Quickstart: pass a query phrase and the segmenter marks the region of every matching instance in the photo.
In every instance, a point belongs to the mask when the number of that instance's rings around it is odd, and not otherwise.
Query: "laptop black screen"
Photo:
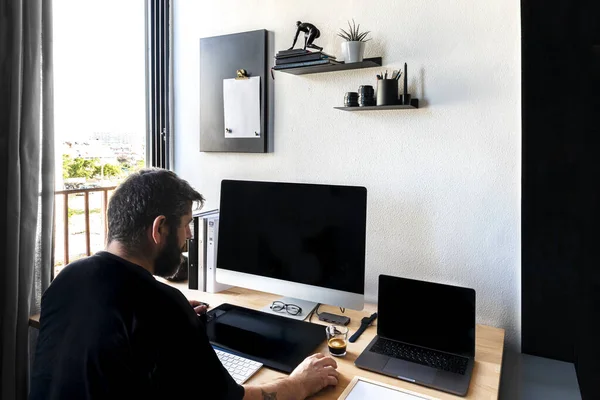
[[[474,356],[475,350],[475,291],[471,289],[390,276],[380,275],[379,280],[378,309],[378,335],[391,339],[440,351],[467,356]]]

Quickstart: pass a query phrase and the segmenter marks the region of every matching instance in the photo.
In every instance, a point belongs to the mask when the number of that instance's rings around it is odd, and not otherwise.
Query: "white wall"
[[[368,190],[367,264],[366,293],[369,300],[376,300],[378,274],[382,273],[473,287],[477,291],[477,322],[507,329],[507,341],[517,349],[520,345],[520,171],[521,160],[520,93],[520,10],[518,0],[471,0],[445,1],[273,0],[219,1],[177,0],[174,7],[175,97],[175,170],[208,198],[207,208],[218,207],[220,179],[228,178],[364,185]],[[266,28],[274,32],[276,50],[290,47],[297,20],[312,22],[323,32],[315,43],[340,57],[340,39],[335,34],[351,17],[372,33],[373,40],[367,43],[366,56],[383,56],[383,68],[298,76],[275,73],[275,152],[267,154],[199,153],[199,38]],[[422,109],[411,111],[386,111],[351,113],[332,109],[343,104],[344,92],[356,90],[360,84],[374,84],[377,72],[401,68],[404,62],[408,62],[410,93],[421,99]]]

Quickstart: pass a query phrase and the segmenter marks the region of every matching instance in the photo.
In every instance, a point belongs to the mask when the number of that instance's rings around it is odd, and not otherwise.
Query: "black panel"
[[[597,141],[600,134],[600,3],[596,0],[586,0],[580,11],[580,30],[582,37],[583,60],[580,64],[582,80],[581,85],[583,92],[581,100],[585,113],[582,117],[587,128],[583,130],[585,147],[584,158],[586,164],[584,178],[586,183],[583,195],[586,200],[582,212],[584,223],[584,247],[578,292],[577,315],[577,334],[575,342],[575,365],[581,392],[583,399],[600,399],[600,386],[598,379],[600,372],[600,253],[599,223],[600,219],[600,170]]]
[[[576,95],[571,64],[576,53],[569,44],[574,40],[572,29],[556,29],[561,24],[573,24],[573,10],[568,2],[561,3],[553,1],[554,5],[538,0],[524,0],[522,12],[523,112],[522,277],[522,350],[526,353],[573,362],[574,318],[574,293],[576,288],[578,256],[581,252],[577,213],[575,208],[579,194],[580,150],[575,127],[576,102],[562,101]]]
[[[583,399],[600,398],[596,381],[600,373],[597,361],[600,357],[600,328],[600,283],[598,223],[600,173],[597,141],[600,134],[599,114],[600,72],[600,14],[599,1],[522,0],[523,125],[522,232],[522,349],[525,353],[567,361],[575,361]]]
[[[313,324],[284,317],[261,312],[225,303],[207,313],[207,334],[211,343],[215,345],[262,363],[266,366],[289,374],[307,357],[315,352],[316,348],[326,340],[325,327],[318,324]]]
[[[254,31],[200,39],[200,151],[213,152],[243,152],[260,153],[267,152],[271,126],[269,107],[270,88],[272,84],[268,69],[268,32],[264,30]],[[237,69],[245,69],[250,77],[261,76],[261,138],[224,138],[223,79],[235,78]]]

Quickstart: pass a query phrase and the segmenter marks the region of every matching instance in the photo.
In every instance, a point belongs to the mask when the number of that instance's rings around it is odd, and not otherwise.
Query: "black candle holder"
[[[344,105],[347,107],[355,107],[359,106],[359,101],[358,103],[359,98],[359,94],[356,92],[347,92],[344,97]]]
[[[366,106],[376,106],[375,96],[374,98],[375,92],[373,86],[369,85],[361,85],[358,89],[359,98],[358,99],[359,106],[363,107]]]

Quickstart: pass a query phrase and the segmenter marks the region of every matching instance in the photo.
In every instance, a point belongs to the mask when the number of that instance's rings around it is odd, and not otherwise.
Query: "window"
[[[147,165],[169,168],[171,156],[170,136],[171,128],[170,74],[170,2],[166,0],[129,1],[115,0],[53,0],[55,121],[56,149],[55,269],[54,275],[67,263],[105,248],[106,229],[105,210],[112,191],[127,175]]]

